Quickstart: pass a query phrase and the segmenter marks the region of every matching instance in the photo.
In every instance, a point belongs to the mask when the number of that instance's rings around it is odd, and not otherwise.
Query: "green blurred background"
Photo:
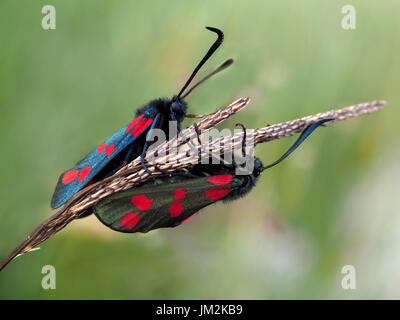
[[[0,259],[4,257],[42,221],[54,213],[49,204],[59,173],[69,168],[106,138],[130,121],[136,108],[153,98],[175,94],[216,36],[204,30],[205,25],[217,26],[225,32],[225,43],[203,70],[204,74],[231,56],[237,61],[233,67],[203,85],[189,97],[190,113],[209,113],[242,96],[252,96],[252,104],[220,126],[230,128],[239,121],[252,128],[296,118],[310,114],[377,99],[388,100],[387,108],[375,114],[335,124],[317,132],[289,159],[265,173],[252,193],[238,202],[211,206],[180,227],[130,235],[110,231],[93,217],[75,222],[41,245],[41,249],[18,258],[0,273],[0,299],[49,299],[195,299],[400,298],[400,200],[399,163],[400,45],[400,2],[395,0],[333,1],[308,0],[272,1],[113,1],[9,1],[0,1],[0,146],[2,151],[0,193]],[[266,164],[276,159],[296,138],[292,137],[258,146],[256,153]],[[47,3],[56,7],[57,30],[43,30],[41,9]],[[356,7],[356,30],[342,30],[342,6],[351,3]],[[53,265],[56,269],[56,290],[44,290],[41,286],[43,265]],[[349,264],[356,268],[356,290],[342,290],[342,267]]]

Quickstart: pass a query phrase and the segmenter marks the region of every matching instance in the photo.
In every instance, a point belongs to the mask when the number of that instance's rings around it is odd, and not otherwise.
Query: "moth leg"
[[[134,144],[132,143],[129,147],[128,151],[125,157],[123,162],[123,166],[127,164],[131,156],[134,149]]]
[[[194,153],[197,154],[198,157],[201,158],[201,154],[200,153],[191,142],[190,139],[185,139],[185,143],[187,143]],[[179,123],[177,122],[178,131],[181,135],[184,139],[185,137],[183,135],[182,130]]]
[[[246,144],[246,130],[245,126],[241,123],[236,123],[235,127],[236,126],[240,126],[241,127],[243,131],[242,148],[242,153],[243,157],[246,157],[246,150],[245,152]]]
[[[185,139],[185,143],[187,143],[194,153],[196,153],[199,158],[201,158],[201,156],[197,149],[193,145],[190,141],[191,140],[186,139],[183,135],[181,127],[179,123],[176,119],[175,115],[171,107],[170,112],[172,120],[176,121],[178,132],[182,137],[183,138]]]
[[[201,134],[199,129],[196,123],[193,124],[195,125],[193,125],[197,135],[197,140],[199,144],[200,152],[198,152],[198,156],[200,160],[201,159],[202,147],[202,142],[200,138],[200,136]]]
[[[196,123],[195,122],[194,126],[197,136],[198,143],[199,143],[201,147],[202,143],[200,139],[200,132],[198,127]]]
[[[248,155],[246,153],[246,141],[247,137],[246,128],[242,123],[236,123],[235,126],[240,126],[242,129],[243,133],[242,146],[241,148],[242,156],[245,160]],[[236,164],[235,159],[233,156],[232,163],[235,167],[240,167],[238,166],[244,167],[241,165]]]
[[[160,172],[167,175],[167,174],[171,174],[170,173],[164,170],[163,170],[160,168],[155,164],[154,165],[155,169]]]
[[[200,151],[203,151],[202,146],[202,142],[200,138],[200,134],[201,134],[197,125],[198,124],[194,124],[194,127],[197,135],[197,139],[200,146]],[[211,158],[217,158],[221,163],[225,163],[225,161],[220,156],[216,156],[214,155],[208,150],[208,157]]]
[[[147,141],[145,145],[145,146],[141,155],[141,159],[140,157],[141,164],[144,170],[151,175],[152,173],[147,167],[144,163],[144,155],[146,154],[147,146]]]
[[[187,171],[178,171],[176,172],[168,172],[167,174],[171,176],[181,176],[193,178],[197,178],[200,177]]]

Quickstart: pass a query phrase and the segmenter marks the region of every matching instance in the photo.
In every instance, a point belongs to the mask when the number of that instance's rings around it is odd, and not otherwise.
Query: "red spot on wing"
[[[206,197],[208,197],[211,201],[215,201],[222,198],[228,194],[233,189],[229,187],[224,187],[222,188],[215,188],[206,190],[205,193]]]
[[[153,201],[153,199],[148,199],[146,195],[134,195],[136,196],[132,196],[131,200],[132,204],[136,206],[139,210],[149,210],[150,208],[150,206]]]
[[[148,125],[152,123],[153,119],[149,118],[143,118],[135,127],[132,131],[131,135],[134,136],[136,136],[140,134]]]
[[[129,229],[133,229],[137,224],[139,221],[141,217],[133,212],[127,212],[121,219],[120,226],[125,227]]]
[[[107,146],[107,144],[103,143],[102,144],[101,143],[97,149],[97,153],[99,154],[102,153]]]
[[[227,184],[231,182],[233,178],[232,175],[223,175],[219,176],[214,176],[207,179],[207,181],[216,185],[222,185]]]
[[[112,154],[115,150],[115,146],[116,145],[112,144],[111,145],[107,147],[106,152],[106,156],[108,156]]]
[[[193,214],[189,216],[181,221],[181,223],[183,223],[193,216]]]
[[[175,226],[177,226],[183,223],[193,216],[195,214],[192,214],[190,215],[184,219],[179,222],[175,222],[174,225]]]
[[[176,217],[180,215],[183,211],[183,209],[182,202],[178,201],[175,201],[170,205],[169,209],[171,217]]]
[[[79,175],[79,177],[78,182],[80,183],[86,178],[90,171],[91,165],[87,165],[89,166],[84,167],[81,171]]]
[[[125,128],[125,133],[129,132],[143,117],[143,115],[140,116],[131,121],[126,129]]]
[[[186,194],[186,190],[185,192],[182,188],[179,188],[174,191],[174,199],[177,200],[185,198]]]
[[[65,173],[62,179],[62,181],[64,184],[68,184],[70,183],[77,178],[79,170],[72,170]]]

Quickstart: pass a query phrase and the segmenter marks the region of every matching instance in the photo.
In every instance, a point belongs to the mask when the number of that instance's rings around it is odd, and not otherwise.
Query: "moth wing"
[[[215,202],[224,198],[230,193],[241,185],[241,180],[231,175],[222,175],[209,177],[187,178],[177,182],[172,182],[171,179],[166,182],[156,185],[152,182],[148,182],[141,186],[124,191],[116,193],[98,202],[94,207],[94,213],[102,223],[114,230],[127,233],[144,232],[159,228],[174,227],[180,224],[199,210]]]
[[[113,135],[84,158],[77,165],[61,174],[57,183],[55,191],[52,198],[51,205],[53,209],[59,207],[67,201],[80,190],[108,163],[117,155],[129,145],[135,141],[138,137],[150,127],[155,117],[146,117],[140,115]]]

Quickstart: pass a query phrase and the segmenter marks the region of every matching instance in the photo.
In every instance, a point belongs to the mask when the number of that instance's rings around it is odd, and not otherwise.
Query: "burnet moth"
[[[219,67],[199,81],[184,93],[196,75],[203,65],[213,54],[223,42],[223,32],[217,28],[209,27],[205,27],[209,30],[217,34],[218,38],[213,44],[194,70],[178,94],[171,98],[160,98],[151,101],[137,110],[135,118],[128,124],[121,129],[100,145],[72,168],[62,173],[59,178],[51,203],[51,208],[58,208],[66,202],[80,190],[90,183],[98,181],[116,172],[123,164],[131,161],[141,155],[142,164],[144,169],[148,170],[144,163],[143,158],[148,147],[146,140],[146,136],[155,128],[163,130],[167,137],[169,136],[169,121],[176,121],[178,132],[181,132],[180,124],[187,115],[187,104],[184,99],[196,87],[215,74],[225,69],[233,63],[232,59],[227,60]]]
[[[318,127],[331,119],[323,119],[307,127],[293,145],[279,159],[268,166],[264,166],[258,158],[254,157],[253,171],[247,175],[236,175],[237,164],[197,164],[180,174],[176,172],[172,175],[163,175],[148,181],[141,185],[125,191],[118,192],[99,201],[94,207],[95,214],[100,221],[111,229],[125,233],[146,232],[159,228],[176,227],[185,221],[201,209],[218,201],[232,201],[246,195],[255,185],[260,175],[263,171],[276,165],[287,157]]]

